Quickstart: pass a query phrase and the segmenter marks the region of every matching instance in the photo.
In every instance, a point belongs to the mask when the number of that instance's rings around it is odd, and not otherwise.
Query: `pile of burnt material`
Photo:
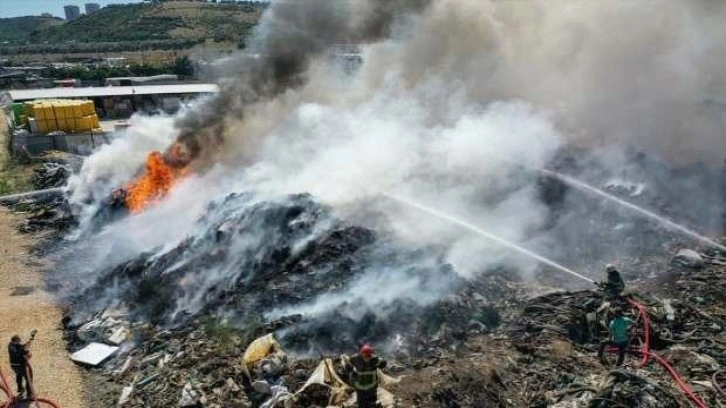
[[[410,334],[414,337],[423,332],[433,335],[445,324],[462,327],[464,333],[472,327],[480,331],[498,325],[498,314],[487,303],[492,296],[483,295],[469,283],[460,278],[449,265],[443,264],[417,250],[403,247],[394,240],[365,228],[335,219],[330,208],[316,203],[310,195],[294,195],[275,201],[257,201],[247,194],[234,194],[210,204],[194,233],[172,248],[160,248],[99,273],[95,283],[72,301],[76,316],[88,316],[110,305],[127,310],[135,321],[147,321],[163,327],[179,327],[200,316],[222,316],[242,327],[250,321],[264,322],[271,329],[284,329],[283,341],[286,347],[308,349],[320,344],[330,349],[349,350],[361,342],[390,340],[395,335]],[[395,285],[406,285],[403,291]]]

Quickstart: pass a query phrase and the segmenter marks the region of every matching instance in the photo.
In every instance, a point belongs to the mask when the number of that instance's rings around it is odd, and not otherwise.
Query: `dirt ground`
[[[7,209],[0,207],[0,311],[0,339],[4,348],[0,353],[0,369],[8,376],[10,371],[5,345],[13,334],[19,334],[26,341],[32,329],[37,329],[38,333],[32,348],[33,356],[31,360],[35,375],[35,386],[37,395],[58,401],[63,408],[81,408],[86,407],[83,384],[78,368],[69,360],[60,328],[61,314],[50,295],[44,290],[41,270],[43,265],[34,260],[28,252],[34,237],[16,232],[15,227],[21,220],[20,216],[10,213]],[[14,378],[8,378],[14,388]]]
[[[0,149],[0,170],[6,167],[10,160],[8,151],[4,147],[8,145],[9,141],[9,131],[8,127],[7,122],[4,115],[0,111],[0,146],[4,146]]]

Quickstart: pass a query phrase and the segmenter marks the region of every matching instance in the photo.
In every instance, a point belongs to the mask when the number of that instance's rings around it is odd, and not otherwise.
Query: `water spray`
[[[565,175],[550,170],[542,169],[533,169],[539,172],[556,178],[569,185],[582,191],[594,194],[623,206],[640,214],[648,218],[656,221],[670,229],[684,234],[698,241],[709,245],[725,253],[726,253],[726,247],[685,227],[645,209],[616,197],[590,185]]]
[[[384,196],[407,206],[412,207],[430,214],[436,217],[460,226],[499,244],[536,260],[542,263],[552,267],[558,270],[579,278],[591,283],[595,283],[593,280],[540,255],[529,250],[485,231],[467,222],[437,210],[396,195],[387,193],[380,193]]]

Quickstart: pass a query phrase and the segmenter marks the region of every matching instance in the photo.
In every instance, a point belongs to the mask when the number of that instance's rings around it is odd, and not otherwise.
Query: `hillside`
[[[127,41],[192,40],[199,41],[209,39],[219,42],[237,42],[257,23],[266,4],[251,2],[244,4],[213,4],[194,2],[175,2],[154,5],[146,4],[113,5],[106,7],[91,15],[85,15],[76,21],[64,23],[58,19],[45,19],[40,27],[37,22],[30,22],[26,19],[41,19],[37,17],[27,17],[4,19],[0,25],[0,42],[8,42],[12,44],[57,44],[73,42],[92,43],[127,42]]]
[[[39,30],[45,30],[56,26],[63,25],[64,20],[54,17],[24,16],[26,17],[6,18],[0,19],[0,42],[9,42],[13,43],[25,41],[29,38],[32,33]]]

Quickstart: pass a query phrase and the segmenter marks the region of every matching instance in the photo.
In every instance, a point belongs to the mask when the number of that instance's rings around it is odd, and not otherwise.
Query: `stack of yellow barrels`
[[[24,112],[35,124],[34,126],[37,133],[44,134],[51,132],[60,130],[68,133],[81,133],[93,131],[102,131],[95,109],[93,101],[81,100],[38,100],[25,103]]]

